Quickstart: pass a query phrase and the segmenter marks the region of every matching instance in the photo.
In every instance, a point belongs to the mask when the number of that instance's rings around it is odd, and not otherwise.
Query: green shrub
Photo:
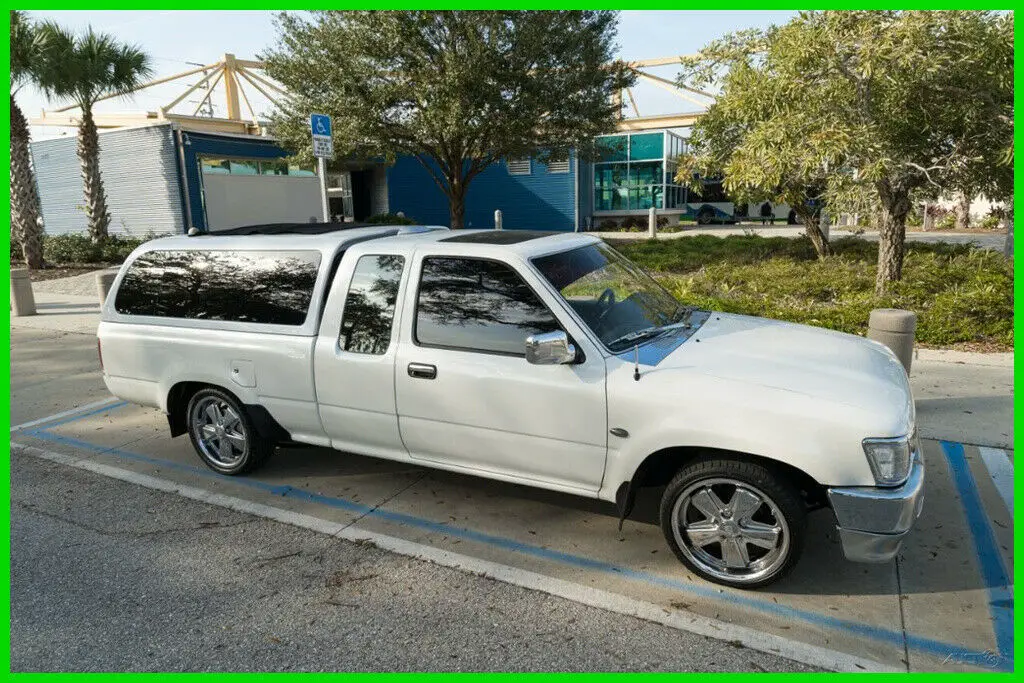
[[[415,220],[407,217],[389,213],[377,214],[371,216],[364,221],[367,223],[373,224],[396,225],[414,225],[418,223]]]
[[[614,231],[619,229],[619,224],[616,219],[608,218],[604,218],[599,222],[598,226],[598,230],[603,231]]]
[[[616,243],[616,247],[634,261],[652,271],[663,285],[684,302],[715,310],[774,318],[864,335],[870,310],[881,307],[897,307],[918,313],[917,341],[927,345],[946,346],[963,342],[982,342],[1013,350],[1013,267],[998,253],[965,245],[908,243],[902,278],[887,296],[876,297],[874,293],[878,243],[856,238],[845,238],[832,241],[835,256],[819,261],[808,239],[766,238],[746,235],[725,237],[697,236],[675,240]]]
[[[136,247],[152,238],[152,236],[141,238],[112,235],[101,243],[95,245],[88,236],[80,234],[63,234],[59,235],[43,235],[43,253],[45,262],[52,265],[59,265],[77,263],[89,264],[96,263],[121,263]],[[12,248],[12,258],[14,253]]]
[[[988,230],[998,230],[1001,226],[1001,216],[989,214],[975,223],[977,228]]]
[[[44,260],[51,264],[90,263],[100,262],[102,255],[102,250],[100,246],[93,243],[89,237],[81,234],[62,234],[60,235],[45,235],[43,243]]]

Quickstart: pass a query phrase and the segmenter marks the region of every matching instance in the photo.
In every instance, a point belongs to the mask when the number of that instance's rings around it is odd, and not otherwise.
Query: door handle
[[[437,375],[437,371],[436,366],[428,364],[418,363],[410,363],[407,369],[409,377],[424,379],[435,379]]]

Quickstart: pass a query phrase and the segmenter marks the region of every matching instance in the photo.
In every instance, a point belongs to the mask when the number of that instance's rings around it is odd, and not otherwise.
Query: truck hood
[[[742,383],[751,384],[802,394],[836,403],[900,414],[905,425],[913,422],[913,401],[906,373],[895,355],[881,344],[856,336],[820,328],[761,318],[714,312],[689,339],[657,364],[658,369],[676,368]]]

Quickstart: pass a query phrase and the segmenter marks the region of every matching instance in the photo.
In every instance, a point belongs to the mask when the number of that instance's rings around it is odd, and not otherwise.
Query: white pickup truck
[[[105,384],[115,396],[166,412],[172,436],[188,433],[202,462],[226,476],[248,473],[268,458],[277,444],[296,442],[471,474],[615,502],[621,526],[640,487],[662,487],[660,523],[669,546],[686,566],[708,580],[742,588],[764,585],[782,576],[801,555],[808,511],[831,507],[847,559],[872,562],[891,560],[922,509],[924,472],[908,378],[894,354],[876,342],[823,329],[697,309],[678,301],[648,275],[598,238],[584,234],[384,226],[352,228],[283,225],[153,240],[130,254],[106,300],[98,333]]]

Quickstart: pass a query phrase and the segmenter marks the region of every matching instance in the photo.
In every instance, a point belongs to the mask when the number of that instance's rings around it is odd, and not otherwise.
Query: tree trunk
[[[1006,223],[1007,233],[1003,251],[1005,258],[1012,259],[1013,255],[1014,223],[1014,213],[1013,215],[1014,203],[1012,198],[1007,207],[1007,216]]]
[[[812,243],[819,259],[824,259],[832,254],[833,252],[828,239],[821,229],[820,222],[821,212],[801,216],[806,232]]]
[[[970,207],[971,199],[966,192],[960,192],[957,197],[957,200],[954,206],[955,222],[955,226],[957,230],[964,230],[970,228]]]
[[[878,191],[881,202],[881,209],[879,213],[879,253],[876,280],[876,295],[886,294],[890,283],[901,280],[906,230],[906,218],[911,208],[908,190],[900,188],[894,188],[886,181],[881,181],[878,185]]]
[[[460,179],[449,179],[448,197],[449,201],[450,217],[450,228],[454,230],[464,228],[465,194],[465,186]]]
[[[27,121],[17,104],[13,95],[11,95],[10,148],[10,186],[12,238],[19,241],[27,267],[31,269],[40,269],[43,264],[42,241],[42,224],[40,204],[31,161],[31,156],[29,144],[30,134]]]
[[[99,140],[91,109],[84,107],[79,132],[77,149],[81,167],[85,205],[90,236],[94,243],[107,239],[110,220],[99,165]]]

